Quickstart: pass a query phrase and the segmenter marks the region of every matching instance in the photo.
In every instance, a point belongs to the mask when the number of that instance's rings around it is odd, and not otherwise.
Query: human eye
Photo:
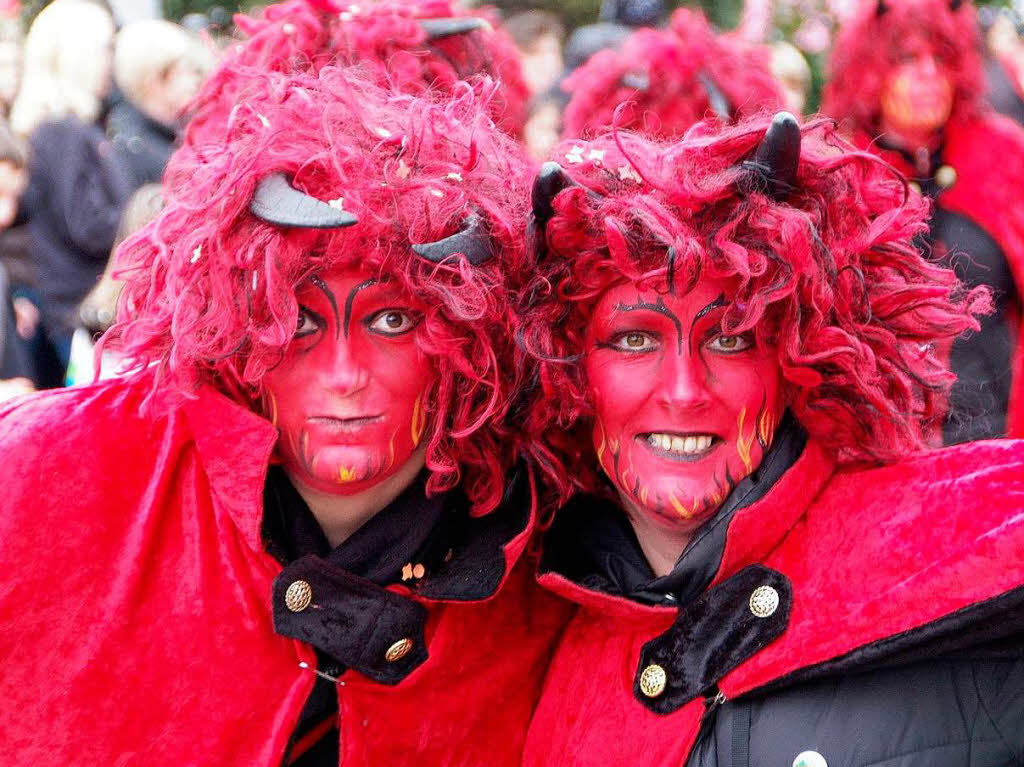
[[[725,334],[717,334],[706,343],[706,348],[712,351],[727,354],[737,353],[751,348],[754,344],[752,337],[748,334],[731,335]]]
[[[391,309],[385,309],[375,313],[365,321],[365,325],[371,332],[386,336],[398,336],[406,334],[415,328],[419,321],[420,317],[409,310]]]
[[[309,336],[315,333],[323,327],[323,320],[319,315],[305,307],[300,305],[298,315],[296,329],[294,334],[294,338],[301,338]]]
[[[641,331],[627,331],[615,335],[610,341],[609,346],[614,349],[628,353],[647,352],[658,348],[658,341],[656,337],[650,333]]]

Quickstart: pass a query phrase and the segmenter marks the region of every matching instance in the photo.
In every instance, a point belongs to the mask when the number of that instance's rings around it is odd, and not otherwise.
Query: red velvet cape
[[[277,766],[316,678],[299,663],[317,664],[312,646],[275,634],[272,622],[272,583],[282,567],[261,544],[262,491],[276,431],[268,422],[210,390],[160,418],[141,417],[138,409],[152,380],[147,375],[43,394],[0,406],[0,568],[5,573],[0,590],[0,755],[4,764],[40,767],[76,765]],[[346,767],[390,765],[516,765],[545,666],[569,607],[537,587],[528,561],[515,565],[527,542],[529,527],[504,545],[504,581],[496,596],[478,603],[426,602],[428,659],[395,687],[379,684],[349,669],[339,688],[341,758]]]
[[[783,601],[773,619],[781,617],[779,635],[712,679],[714,685],[657,712],[658,698],[648,699],[638,692],[638,681],[653,641],[686,615],[673,608],[651,606],[587,590],[552,572],[541,576],[542,584],[582,605],[566,631],[553,660],[527,742],[525,763],[531,767],[610,765],[674,767],[685,764],[698,734],[703,714],[719,690],[726,700],[805,676],[819,670],[857,664],[912,645],[915,638],[941,628],[954,631],[969,628],[973,608],[992,608],[996,623],[1001,603],[1024,599],[1024,442],[1002,440],[968,444],[921,454],[885,468],[835,470],[828,456],[813,442],[765,497],[736,513],[729,526],[722,562],[708,594],[747,574],[779,585]],[[684,650],[712,656],[731,653],[730,619],[712,612],[703,632],[689,637]],[[735,612],[756,623],[745,604],[749,589]],[[700,668],[684,666],[679,673],[698,677]]]

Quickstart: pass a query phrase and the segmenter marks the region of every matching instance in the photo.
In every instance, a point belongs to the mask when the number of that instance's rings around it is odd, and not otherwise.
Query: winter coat
[[[516,564],[525,549],[535,515],[528,485],[525,500],[472,520],[436,569],[384,589],[311,554],[283,567],[266,549],[262,533],[264,482],[277,434],[272,424],[209,388],[169,409],[159,388],[150,411],[140,409],[153,381],[150,371],[132,377],[32,396],[0,406],[0,558],[5,574],[0,591],[0,757],[5,765],[213,765],[278,766],[314,685],[318,648],[343,663],[338,684],[341,765],[517,765],[542,674],[569,607],[535,586],[530,563]]]
[[[1024,345],[1019,343],[1024,291],[1024,203],[1021,181],[1024,176],[1024,129],[1006,117],[992,113],[970,118],[955,116],[945,125],[941,147],[920,167],[904,153],[887,148],[885,135],[878,138],[861,135],[856,140],[902,171],[925,194],[935,199],[929,239],[940,245],[937,255],[948,252],[959,277],[969,285],[986,284],[994,288],[997,313],[981,319],[981,331],[958,338],[951,350],[951,367],[958,377],[950,398],[954,414],[943,430],[946,444],[1003,436],[1024,437]]]
[[[176,130],[150,118],[130,102],[125,100],[113,105],[107,119],[107,133],[113,145],[119,150],[131,173],[133,189],[148,183],[160,183],[167,163],[175,148]]]
[[[1013,441],[977,443],[920,454],[884,468],[839,468],[813,440],[798,450],[796,460],[772,477],[771,453],[750,481],[741,482],[716,516],[699,530],[667,579],[685,571],[678,590],[655,595],[643,589],[622,593],[629,558],[590,544],[603,501],[592,498],[567,510],[546,536],[540,579],[544,585],[580,605],[554,656],[528,738],[525,762],[529,767],[624,765],[643,767],[781,766],[818,767],[1024,764],[1024,488],[1024,443]],[[680,599],[675,595],[706,579],[710,585]]]
[[[85,124],[73,117],[43,124],[32,134],[29,182],[22,200],[22,208],[28,220],[31,252],[42,302],[40,307],[44,326],[51,337],[69,336],[78,323],[78,306],[102,274],[112,247],[124,204],[132,190],[130,176],[122,158],[97,126]]]

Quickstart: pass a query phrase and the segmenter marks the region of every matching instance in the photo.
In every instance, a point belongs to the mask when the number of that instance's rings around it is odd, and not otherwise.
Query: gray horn
[[[698,79],[708,99],[710,107],[716,116],[723,121],[730,121],[732,114],[731,106],[727,97],[711,76],[705,71],[698,72]]]
[[[250,212],[262,221],[278,226],[326,229],[346,227],[356,224],[358,220],[352,213],[334,207],[293,187],[287,175],[283,173],[274,173],[261,180],[258,184],[249,206]]]
[[[428,40],[435,40],[491,27],[485,19],[471,16],[466,17],[459,17],[424,19],[417,21],[424,31]]]
[[[486,229],[485,222],[478,211],[474,211],[466,217],[461,230],[450,236],[434,242],[412,245],[412,250],[422,258],[438,264],[457,254],[462,254],[471,265],[478,266],[493,257],[493,242]]]

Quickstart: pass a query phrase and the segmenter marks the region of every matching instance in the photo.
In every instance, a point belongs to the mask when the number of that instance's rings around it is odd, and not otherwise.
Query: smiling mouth
[[[375,424],[383,420],[383,415],[376,415],[374,416],[365,416],[342,418],[330,416],[315,416],[308,419],[310,423],[320,427],[329,431],[346,433],[356,431],[367,426]]]
[[[646,445],[649,450],[659,456],[674,461],[692,462],[701,460],[713,451],[723,441],[717,435],[702,433],[691,433],[685,434],[657,432],[638,434],[636,439]]]

